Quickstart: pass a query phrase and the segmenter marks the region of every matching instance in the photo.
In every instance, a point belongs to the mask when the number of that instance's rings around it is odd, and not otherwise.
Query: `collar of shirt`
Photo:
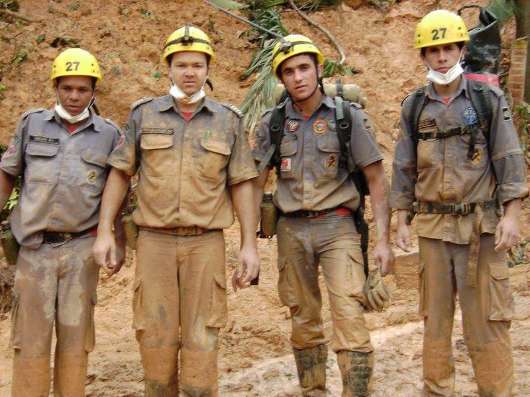
[[[438,95],[435,90],[432,82],[428,84],[425,91],[426,95],[429,100],[437,101],[445,104],[453,102],[456,98],[462,94],[462,93],[468,98],[466,78],[462,74],[462,77],[454,95],[452,96],[450,101],[448,102],[444,99],[445,97]]]
[[[293,119],[304,120],[304,118],[295,108],[291,98],[288,98],[285,105],[286,107],[286,118]],[[327,96],[323,96],[320,104],[315,111],[314,114],[317,114],[323,106],[327,107],[329,109],[335,109],[335,102],[331,97]]]
[[[91,109],[89,109],[90,115],[88,119],[77,128],[76,127],[76,131],[79,132],[93,125],[94,126],[93,130],[96,132],[100,132],[104,130],[105,124],[101,118],[94,114],[94,111]],[[49,121],[53,120],[57,123],[61,125],[63,124],[60,118],[55,111],[49,110],[45,110],[44,120]]]
[[[157,105],[159,112],[164,112],[173,109],[176,113],[180,113],[174,103],[173,97],[170,95],[166,95],[159,98]],[[214,102],[207,98],[205,98],[200,104],[194,114],[196,114],[200,112],[204,109],[212,113],[218,112],[218,105]]]

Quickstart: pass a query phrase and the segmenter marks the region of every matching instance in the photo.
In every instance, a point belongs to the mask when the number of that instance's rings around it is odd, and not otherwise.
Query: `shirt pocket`
[[[208,179],[219,179],[221,174],[226,172],[226,170],[231,152],[231,147],[227,142],[203,138],[200,141],[201,152],[199,159],[199,165],[200,175]]]
[[[280,178],[285,179],[291,179],[295,178],[295,159],[298,148],[298,140],[282,140],[280,147]]]
[[[56,159],[59,149],[59,143],[29,142],[26,148],[26,169],[24,177],[27,182],[33,182],[52,183],[56,181],[59,168]]]
[[[457,158],[462,162],[461,164],[464,168],[471,169],[484,169],[489,161],[488,151],[488,147],[486,139],[481,131],[476,131],[474,150],[471,160],[469,157],[469,152],[471,139],[471,135],[468,133],[457,137],[457,151],[458,149]]]
[[[339,167],[340,151],[340,144],[337,136],[330,134],[325,135],[317,140],[318,153],[317,156],[317,171],[318,176],[327,179],[336,179]]]
[[[432,168],[437,166],[441,163],[443,158],[442,153],[443,143],[441,139],[426,139],[428,140],[419,139],[417,145],[417,168],[420,169]]]
[[[140,146],[142,154],[142,167],[145,173],[154,176],[158,176],[174,174],[176,165],[172,148],[174,144],[174,130],[161,128],[143,128],[141,132],[140,141]]]
[[[104,153],[100,153],[91,149],[87,149],[81,154],[81,158],[83,161],[83,173],[81,177],[79,185],[100,192],[102,191],[105,182],[107,171],[107,160],[108,156]]]

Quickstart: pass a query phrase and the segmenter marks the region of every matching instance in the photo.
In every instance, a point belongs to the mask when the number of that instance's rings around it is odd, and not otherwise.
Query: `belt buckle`
[[[468,204],[463,203],[459,203],[454,205],[455,214],[460,215],[466,215],[466,213],[468,210]]]

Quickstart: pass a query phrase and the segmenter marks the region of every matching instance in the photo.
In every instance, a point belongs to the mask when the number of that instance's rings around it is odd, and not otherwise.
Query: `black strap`
[[[350,176],[355,185],[360,197],[360,203],[358,208],[353,214],[353,219],[361,238],[360,242],[363,259],[364,271],[366,276],[368,276],[369,268],[368,255],[369,233],[369,227],[364,217],[365,213],[365,199],[369,192],[367,181],[362,170],[350,166],[351,148],[350,148],[352,125],[352,117],[350,103],[337,96],[335,98],[336,114],[336,127],[341,151],[340,154],[339,166],[342,167],[350,172]]]
[[[439,130],[432,132],[422,133],[418,133],[418,140],[439,139],[445,139],[454,136],[472,134],[473,129],[480,127],[477,123],[469,126],[461,126],[453,128],[446,130]]]
[[[484,209],[489,209],[496,208],[497,204],[496,200],[487,200],[489,201],[466,203],[445,203],[423,202],[415,202],[413,205],[413,209],[414,213],[441,214],[463,215],[467,215],[475,212],[476,207],[479,206]]]
[[[271,165],[276,168],[277,175],[280,176],[281,157],[280,152],[280,148],[281,142],[283,138],[284,133],[285,115],[285,104],[274,107],[272,112],[269,127],[270,131],[271,143],[275,148],[275,150],[271,160]]]

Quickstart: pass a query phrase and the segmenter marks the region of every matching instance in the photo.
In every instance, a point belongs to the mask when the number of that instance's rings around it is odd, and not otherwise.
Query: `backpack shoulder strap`
[[[271,117],[269,125],[269,131],[271,140],[271,144],[274,145],[274,153],[272,157],[271,164],[275,168],[278,175],[280,174],[280,163],[281,165],[280,148],[281,142],[284,134],[285,114],[285,103],[275,106],[272,112]]]
[[[348,159],[351,151],[350,150],[349,143],[351,139],[352,117],[349,102],[345,101],[339,96],[334,98],[336,110],[335,113],[335,119],[338,138],[340,146],[340,152],[339,167],[340,167],[350,170]]]
[[[425,92],[425,87],[421,87],[411,94],[404,99],[402,103],[405,119],[411,133],[411,138],[413,139],[415,146],[417,146],[418,140],[418,129],[419,119],[424,108],[426,103],[427,99]]]
[[[476,112],[486,135],[486,139],[489,139],[489,134],[491,125],[493,108],[490,93],[490,88],[485,84],[472,80],[467,80],[468,86],[468,91],[472,105]]]

